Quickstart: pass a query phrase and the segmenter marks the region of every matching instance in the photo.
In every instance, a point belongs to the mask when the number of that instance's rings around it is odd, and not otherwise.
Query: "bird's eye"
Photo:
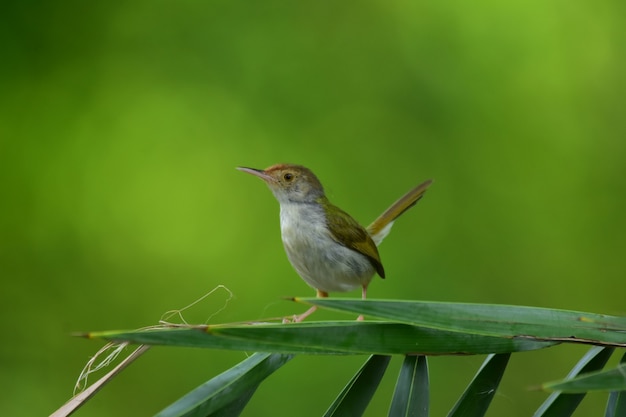
[[[285,173],[283,176],[284,180],[287,181],[291,181],[293,178],[293,174],[289,173]]]

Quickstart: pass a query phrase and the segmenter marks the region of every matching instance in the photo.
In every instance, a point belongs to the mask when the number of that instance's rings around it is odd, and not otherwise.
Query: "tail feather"
[[[433,180],[429,179],[408,192],[394,203],[373,222],[369,225],[366,229],[372,238],[377,247],[389,233],[394,221],[401,215],[416,204],[423,196],[428,187],[432,184]]]

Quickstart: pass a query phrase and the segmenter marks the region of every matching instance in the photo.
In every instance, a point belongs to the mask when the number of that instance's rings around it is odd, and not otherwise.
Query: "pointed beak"
[[[245,167],[236,167],[236,169],[250,174],[258,177],[267,182],[275,182],[274,178],[271,176],[265,173],[265,171],[257,169]]]

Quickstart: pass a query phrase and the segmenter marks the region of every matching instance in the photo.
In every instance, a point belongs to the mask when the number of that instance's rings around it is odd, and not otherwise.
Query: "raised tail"
[[[415,205],[420,200],[427,189],[432,184],[433,180],[429,179],[419,185],[408,192],[394,203],[384,212],[366,228],[377,247],[389,233],[394,221],[407,210]]]

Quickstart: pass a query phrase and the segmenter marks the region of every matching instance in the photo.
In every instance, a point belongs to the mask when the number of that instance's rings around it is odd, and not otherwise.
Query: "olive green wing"
[[[380,277],[384,278],[385,274],[376,245],[366,230],[355,220],[348,214],[337,207],[328,203],[326,216],[327,220],[327,225],[333,239],[342,245],[358,252],[366,256],[377,272]]]

